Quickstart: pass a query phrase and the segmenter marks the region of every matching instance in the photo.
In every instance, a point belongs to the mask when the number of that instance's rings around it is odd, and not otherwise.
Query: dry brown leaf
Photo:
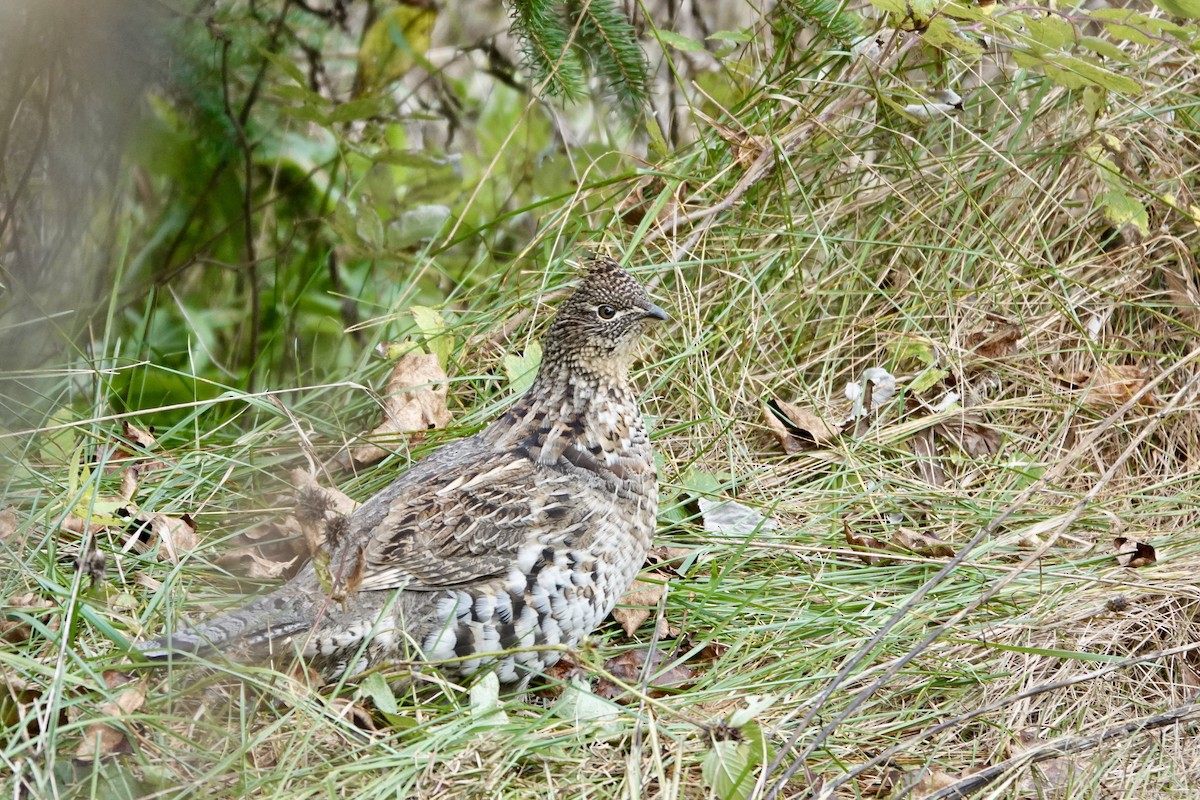
[[[330,706],[336,716],[342,718],[360,730],[369,733],[378,733],[380,729],[369,710],[349,698],[335,697],[329,700]]]
[[[952,545],[930,534],[924,534],[901,527],[891,537],[890,544],[926,557],[952,557],[956,554]]]
[[[850,547],[856,551],[856,555],[869,566],[873,566],[892,563],[894,559],[880,553],[893,549],[875,537],[868,534],[858,533],[852,530],[848,523],[843,520],[844,535]]]
[[[775,399],[771,399],[764,410],[764,418],[768,426],[779,440],[787,454],[791,454],[820,448],[833,441],[837,434],[823,419],[816,414],[800,406]]]
[[[129,534],[122,550],[148,551],[152,545],[153,538],[146,535],[148,531],[156,535],[162,546],[158,552],[158,560],[178,564],[183,555],[194,551],[197,544],[196,523],[188,513],[180,517],[174,517],[155,512],[147,517],[140,517],[127,528]]]
[[[240,547],[223,553],[215,560],[218,566],[236,575],[257,580],[287,579],[293,576],[298,567],[299,555],[287,561],[280,561],[269,559],[256,547]]]
[[[38,618],[44,621],[48,620],[52,629],[57,629],[57,620],[42,613],[55,607],[54,603],[36,594],[28,593],[9,597],[3,604],[4,619],[0,619],[0,640],[15,644],[26,641],[32,636],[32,627],[22,619],[18,618],[17,614]]]
[[[916,472],[920,479],[933,486],[940,487],[945,485],[945,473],[938,459],[934,438],[935,432],[933,428],[927,428],[914,435],[909,441],[914,455]]]
[[[652,202],[649,198],[657,197],[667,185],[659,175],[649,175],[641,178],[634,187],[620,202],[617,207],[617,211],[620,218],[626,224],[635,226],[641,224],[647,213],[651,210]],[[673,199],[667,201],[659,217],[669,219],[674,212],[675,203]]]
[[[118,468],[131,462],[136,462],[139,470],[143,474],[149,471],[164,468],[167,463],[160,459],[148,457],[144,451],[157,450],[159,445],[151,430],[147,431],[137,427],[126,421],[123,425],[123,431],[122,436],[117,438],[113,458],[110,463]]]
[[[291,578],[311,555],[306,541],[300,533],[300,523],[290,514],[280,522],[272,521],[257,525],[242,532],[235,540],[232,547],[216,557],[216,563],[233,574],[253,579]]]
[[[131,503],[138,487],[139,472],[136,467],[131,466],[124,469],[121,474],[121,483],[118,495],[120,499],[127,503]]]
[[[121,720],[141,708],[145,701],[145,684],[141,681],[134,683],[127,673],[111,670],[104,672],[105,683],[112,689],[120,688],[113,700],[100,705],[99,711],[109,719],[92,723],[86,728],[84,737],[75,751],[75,758],[85,761],[91,761],[120,753],[130,753],[131,749]]]
[[[1137,568],[1151,565],[1157,562],[1157,555],[1154,546],[1122,536],[1114,538],[1114,547],[1118,564],[1124,567]]]
[[[965,339],[965,346],[976,356],[983,359],[994,360],[1001,359],[1011,355],[1016,351],[1016,345],[1021,336],[1019,329],[1014,325],[1006,323],[992,330],[980,330],[969,333]]]
[[[932,430],[972,457],[989,457],[995,455],[1000,449],[1002,438],[999,432],[985,425],[972,415],[965,414],[957,419],[938,423]]]
[[[1093,378],[1084,395],[1083,402],[1088,405],[1099,408],[1119,407],[1131,399],[1148,384],[1148,376],[1142,368],[1132,365],[1121,365],[1101,364],[1094,374]],[[1146,392],[1138,401],[1138,405],[1154,410],[1159,407],[1159,403],[1153,392]]]
[[[1084,370],[1059,373],[1058,380],[1073,389],[1084,389],[1083,403],[1094,408],[1103,409],[1117,408],[1132,398],[1147,385],[1148,378],[1144,369],[1133,365],[1121,365],[1101,364],[1097,369],[1091,372]],[[1159,401],[1153,392],[1146,392],[1138,401],[1139,405],[1152,409],[1159,408]]]
[[[1056,758],[1043,760],[1030,765],[1029,774],[1023,777],[1018,784],[1021,788],[1021,792],[1032,797],[1052,797],[1063,796],[1071,786],[1074,780],[1078,780],[1078,768],[1075,759],[1064,756]],[[1015,740],[1011,741],[1007,749],[1009,758],[1015,758],[1030,750],[1034,750],[1048,743],[1038,728],[1027,728],[1018,732]]]
[[[650,548],[647,554],[646,563],[658,574],[673,577],[680,577],[679,568],[685,560],[696,552],[690,548],[675,547],[664,545],[657,545]]]
[[[643,680],[643,673],[646,669],[650,670],[650,696],[661,696],[667,692],[663,690],[687,688],[694,678],[694,671],[685,664],[678,663],[663,672],[659,669],[665,658],[665,653],[659,649],[637,648],[623,653],[605,662],[605,670],[616,679],[627,685],[640,686]],[[621,687],[605,678],[597,680],[595,693],[604,699],[625,700],[629,699]]]
[[[15,537],[20,525],[20,517],[16,509],[11,506],[0,509],[0,541],[15,541]]]
[[[81,535],[88,533],[97,534],[103,532],[106,527],[103,523],[92,521],[92,518],[85,519],[81,517],[71,514],[62,520],[60,527],[65,531]]]
[[[156,448],[158,444],[157,440],[154,436],[152,431],[146,431],[138,427],[127,421],[123,421],[123,430],[125,438],[130,442],[144,449],[149,450]]]
[[[612,616],[621,626],[627,636],[632,637],[637,630],[656,610],[666,588],[665,583],[652,583],[636,580],[622,597],[619,604],[612,612]]]
[[[435,355],[411,352],[400,357],[389,377],[384,393],[384,419],[372,432],[364,436],[370,443],[353,449],[351,456],[355,465],[366,465],[384,458],[390,452],[383,447],[395,442],[405,434],[419,433],[446,426],[451,419],[447,404],[447,376]]]
[[[944,771],[933,769],[931,770],[923,770],[911,793],[910,797],[917,798],[922,798],[932,794],[939,790],[955,784],[960,778]]]
[[[1192,327],[1200,326],[1200,291],[1194,277],[1194,269],[1181,266],[1177,269],[1163,268],[1168,297],[1180,319]]]

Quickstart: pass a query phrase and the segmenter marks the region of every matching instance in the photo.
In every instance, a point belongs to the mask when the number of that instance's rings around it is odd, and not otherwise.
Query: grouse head
[[[543,341],[543,375],[551,370],[559,370],[622,382],[626,380],[638,340],[649,320],[667,320],[669,315],[650,300],[639,283],[608,256],[592,256],[577,288],[561,305]]]

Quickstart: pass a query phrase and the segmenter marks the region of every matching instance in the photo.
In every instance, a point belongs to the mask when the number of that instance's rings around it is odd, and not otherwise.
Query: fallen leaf
[[[945,473],[938,459],[934,437],[936,432],[931,428],[926,428],[911,437],[910,442],[914,457],[914,461],[918,477],[932,486],[940,487],[945,485]]]
[[[298,567],[299,555],[287,561],[272,560],[263,555],[256,547],[240,547],[222,553],[216,560],[217,565],[239,576],[259,580],[286,579],[293,576]]]
[[[113,670],[102,673],[106,683],[111,690],[121,687],[113,699],[100,705],[99,710],[107,719],[91,723],[85,730],[84,738],[76,749],[75,758],[85,761],[91,761],[120,753],[133,752],[127,739],[125,718],[140,708],[145,703],[145,686],[141,681],[134,683],[127,673]]]
[[[1059,381],[1071,388],[1084,390],[1082,401],[1085,405],[1100,409],[1106,409],[1119,407],[1131,399],[1147,385],[1148,378],[1144,369],[1133,365],[1113,365],[1105,363],[1100,365],[1093,371],[1081,370],[1060,372],[1058,376]],[[1159,408],[1159,402],[1153,392],[1146,392],[1138,401],[1139,405],[1152,409]]]
[[[868,565],[874,566],[892,563],[895,559],[881,554],[892,549],[875,537],[868,534],[858,533],[852,530],[848,523],[843,520],[844,535],[850,547],[856,551],[856,555]]]
[[[143,449],[150,450],[157,447],[157,440],[154,436],[152,431],[146,431],[138,427],[127,421],[123,421],[123,430],[126,440]]]
[[[1154,546],[1122,536],[1114,538],[1114,547],[1118,564],[1124,567],[1137,568],[1152,565],[1158,560]]]
[[[362,438],[371,443],[354,448],[351,458],[356,465],[372,464],[390,453],[382,445],[395,442],[405,434],[417,434],[433,429],[445,427],[451,418],[446,402],[448,378],[435,355],[411,352],[400,357],[389,378],[384,393],[384,419],[373,431]]]
[[[661,696],[671,689],[681,689],[691,684],[695,674],[686,664],[678,663],[665,670],[659,671],[666,653],[659,649],[638,648],[629,650],[605,662],[605,670],[616,679],[627,685],[638,686],[642,684],[644,670],[650,670],[650,696]],[[621,701],[629,699],[624,689],[606,678],[600,678],[596,685],[596,694],[603,698]]]
[[[301,526],[294,516],[288,515],[281,522],[270,521],[252,527],[240,533],[229,548],[216,557],[216,564],[234,575],[254,579],[291,578],[311,555],[307,542],[300,532]]]
[[[700,497],[696,500],[704,522],[706,532],[727,536],[747,537],[757,532],[773,531],[777,526],[775,520],[765,517],[753,509],[731,500],[715,500],[705,497]]]
[[[686,560],[697,552],[693,549],[661,545],[655,545],[650,548],[647,554],[646,562],[656,573],[674,577],[682,577],[680,570]]]
[[[1030,765],[1028,774],[1021,779],[1018,784],[1023,795],[1035,797],[1057,797],[1068,793],[1074,782],[1079,778],[1078,767],[1074,759],[1064,756],[1056,758],[1043,760]],[[1009,743],[1007,750],[1010,759],[1045,745],[1048,741],[1037,728],[1027,728],[1018,732],[1015,739]]]
[[[1101,364],[1084,395],[1083,403],[1095,407],[1119,407],[1137,395],[1148,383],[1146,372],[1142,368],[1132,365],[1121,365]],[[1159,408],[1159,403],[1153,392],[1147,392],[1138,399],[1138,404],[1150,409]]]
[[[122,480],[118,493],[118,497],[127,503],[132,503],[133,499],[138,487],[139,472],[136,466],[129,466],[122,471],[121,476]]]
[[[935,425],[932,430],[967,454],[976,457],[991,457],[999,451],[1002,440],[1000,433],[985,425],[972,415],[964,414],[957,419],[941,422]]]
[[[794,404],[773,399],[768,402],[764,411],[764,418],[768,426],[779,440],[787,455],[820,448],[832,441],[837,435],[833,428],[813,412]]]
[[[893,535],[890,541],[891,545],[928,557],[953,557],[955,553],[953,546],[931,534],[923,534],[901,527],[900,526]]]
[[[619,623],[627,636],[632,637],[637,630],[655,611],[666,589],[665,583],[653,583],[636,580],[625,593],[612,613],[613,618]]]
[[[922,798],[932,794],[939,790],[955,784],[960,778],[942,770],[932,769],[922,770],[919,778],[913,787],[909,796],[916,798]]]
[[[193,518],[187,513],[178,518],[159,513],[155,513],[148,516],[140,516],[127,526],[128,536],[123,546],[124,551],[134,550],[138,552],[147,552],[153,545],[154,537],[146,535],[148,532],[154,534],[162,545],[158,552],[158,559],[175,564],[179,563],[184,554],[194,551],[197,545],[196,524]]]
[[[654,200],[667,186],[661,176],[648,175],[642,177],[628,194],[618,203],[617,210],[620,220],[629,225],[640,225],[653,206]],[[670,220],[677,212],[677,202],[674,197],[669,198],[658,215],[657,220]]]
[[[368,733],[378,733],[380,729],[369,710],[350,698],[338,697],[329,698],[329,705],[335,716],[348,722],[359,730]]]
[[[20,525],[20,517],[16,509],[11,506],[0,509],[0,541],[11,542],[15,542],[15,537]]]
[[[718,660],[730,649],[730,645],[710,639],[702,644],[697,652],[688,661],[714,662]],[[692,633],[680,631],[672,626],[668,626],[667,637],[675,639],[675,645],[673,649],[673,656],[687,653],[696,647],[696,642]]]
[[[991,330],[980,330],[969,333],[965,338],[965,346],[973,355],[985,360],[999,360],[1011,355],[1016,351],[1016,345],[1021,337],[1019,329],[1014,325],[1006,323]]]
[[[148,431],[142,429],[124,420],[122,435],[117,438],[112,464],[118,468],[135,462],[141,474],[166,467],[166,462],[158,458],[153,458],[147,455],[147,451],[158,449],[159,445],[153,434],[153,427]]]
[[[54,603],[36,594],[28,593],[12,596],[3,602],[3,619],[0,619],[0,639],[11,644],[16,644],[29,640],[32,634],[32,627],[23,617],[32,617],[44,623],[48,622],[52,629],[57,629],[57,620],[44,612],[56,607]]]

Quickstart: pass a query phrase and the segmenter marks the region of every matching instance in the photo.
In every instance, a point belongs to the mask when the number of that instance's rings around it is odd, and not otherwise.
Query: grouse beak
[[[666,311],[657,305],[652,303],[650,303],[648,307],[643,310],[643,318],[651,318],[662,321],[670,320],[670,318]]]

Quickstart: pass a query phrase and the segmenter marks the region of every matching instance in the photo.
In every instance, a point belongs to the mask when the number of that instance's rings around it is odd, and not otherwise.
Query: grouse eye
[[[605,304],[598,306],[597,313],[600,318],[607,320],[614,318],[616,314],[616,309],[610,305]]]

